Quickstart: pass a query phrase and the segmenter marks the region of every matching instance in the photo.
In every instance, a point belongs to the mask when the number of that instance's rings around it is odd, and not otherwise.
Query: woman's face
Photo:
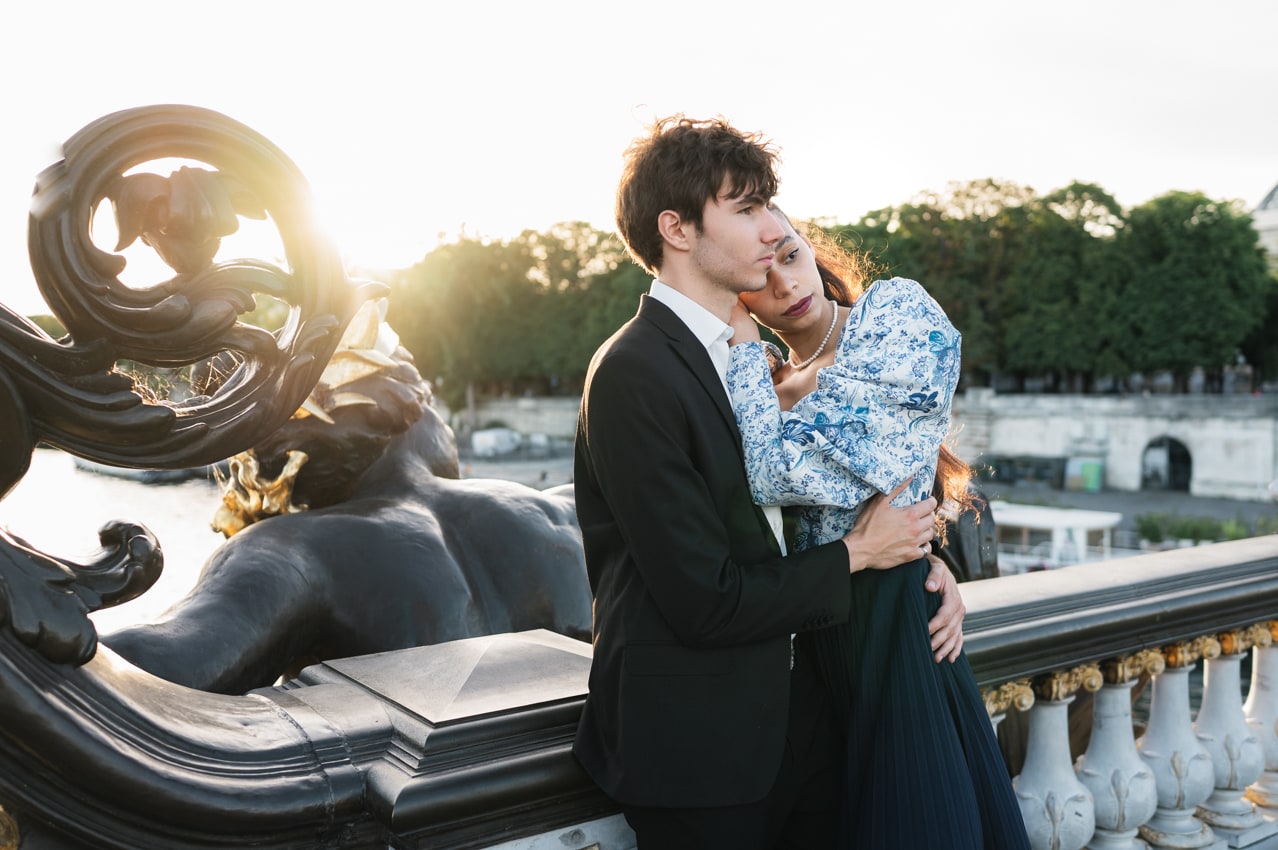
[[[826,299],[812,247],[782,216],[778,215],[784,234],[776,250],[772,267],[768,273],[765,287],[759,291],[742,293],[739,298],[758,322],[780,334],[807,329],[815,322],[830,321],[823,309]]]

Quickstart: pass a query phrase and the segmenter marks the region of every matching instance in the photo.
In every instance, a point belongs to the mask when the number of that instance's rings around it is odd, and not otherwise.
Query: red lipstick
[[[790,308],[784,311],[782,315],[788,318],[795,318],[804,315],[808,310],[812,304],[813,296],[806,296],[797,302]]]

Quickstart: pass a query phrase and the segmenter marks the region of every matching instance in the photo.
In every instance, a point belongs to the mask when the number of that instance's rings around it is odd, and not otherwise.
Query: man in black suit
[[[727,362],[728,315],[740,292],[762,289],[782,230],[768,207],[777,185],[770,145],[721,121],[694,121],[678,116],[662,121],[629,148],[616,202],[617,225],[633,257],[658,278],[633,319],[602,345],[592,360],[582,401],[575,451],[576,504],[594,602],[591,686],[574,745],[574,754],[605,792],[619,802],[643,850],[833,847],[843,748],[811,657],[805,652],[805,631],[845,621],[849,614],[849,573],[916,560],[932,538],[935,501],[897,510],[881,498],[867,508],[855,530],[840,540],[784,558],[765,513],[751,502],[739,434],[722,381]],[[935,644],[943,651],[961,639],[962,604],[942,565],[928,579],[946,595],[943,610],[934,623]]]

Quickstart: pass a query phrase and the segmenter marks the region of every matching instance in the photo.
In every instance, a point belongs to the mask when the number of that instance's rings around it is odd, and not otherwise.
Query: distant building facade
[[[954,437],[955,451],[972,465],[983,466],[992,462],[1029,469],[1037,478],[1061,487],[1072,464],[1092,468],[1096,486],[1111,490],[1172,489],[1204,497],[1270,502],[1278,493],[1278,396],[1166,395],[1096,395],[1000,394],[988,389],[970,389],[956,398]]]

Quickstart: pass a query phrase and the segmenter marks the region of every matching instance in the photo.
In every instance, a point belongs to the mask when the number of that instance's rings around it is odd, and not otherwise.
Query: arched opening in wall
[[[1178,440],[1164,436],[1151,441],[1145,448],[1142,458],[1142,489],[1153,490],[1164,490],[1189,492],[1192,475],[1192,457],[1186,445]]]

